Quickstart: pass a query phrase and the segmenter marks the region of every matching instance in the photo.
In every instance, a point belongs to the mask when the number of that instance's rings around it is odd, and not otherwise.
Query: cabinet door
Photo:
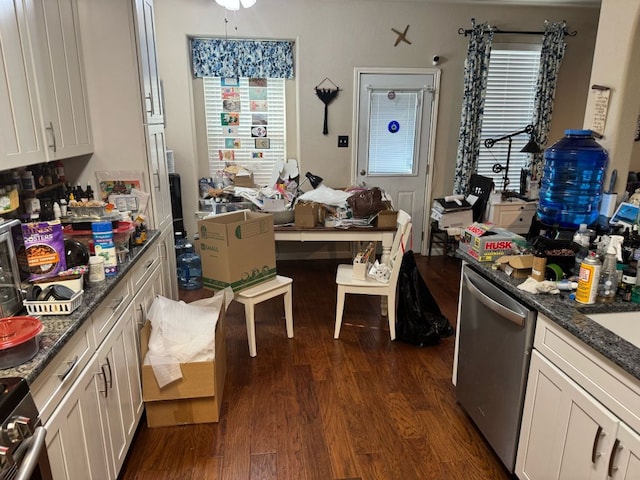
[[[106,434],[101,427],[99,407],[99,390],[104,389],[104,382],[100,375],[96,357],[87,367],[45,425],[47,432],[47,448],[54,480],[101,480],[115,477],[108,474],[107,459],[108,452],[104,450]]]
[[[575,383],[538,353],[534,351],[532,356],[518,452],[516,464],[516,475],[522,480],[550,480],[554,479],[579,480],[605,479],[607,475],[608,460],[615,437],[618,421],[613,415],[585,392]]]
[[[0,0],[0,37],[1,41],[0,56],[0,155],[2,170],[37,163],[47,159],[41,133],[41,121],[39,113],[36,82],[31,60],[31,46],[29,40],[26,17],[21,3],[10,0]]]
[[[101,373],[106,381],[106,388],[101,395],[101,414],[103,429],[109,433],[107,439],[108,445],[107,450],[112,452],[109,468],[117,474],[121,468],[141,415],[143,406],[142,399],[136,334],[137,326],[133,312],[133,306],[130,304],[103,343],[97,353],[98,363]]]
[[[158,230],[163,230],[169,227],[172,223],[171,199],[170,195],[168,173],[166,159],[165,132],[163,125],[150,125],[146,127],[148,141],[147,148],[148,164],[151,187],[152,202],[154,225],[152,227]]]
[[[624,423],[620,423],[615,444],[611,451],[611,455],[609,460],[608,475],[615,480],[627,480],[640,479],[640,436],[637,434]]]
[[[178,300],[178,292],[177,277],[176,273],[177,269],[173,227],[167,229],[160,240],[159,246],[162,263],[162,274],[163,290],[162,295],[173,300]]]
[[[138,341],[138,348],[139,346],[139,331],[144,325],[148,318],[147,314],[157,295],[164,295],[164,287],[162,275],[162,268],[158,265],[150,274],[147,281],[137,294],[132,302],[134,306],[136,319],[136,337]]]
[[[146,120],[146,123],[163,123],[163,107],[161,85],[158,68],[154,12],[153,0],[135,0],[136,26],[137,32],[138,48],[143,100],[143,108]]]
[[[27,0],[30,22],[35,25],[33,44],[34,57],[41,105],[48,159],[67,158],[92,153],[93,149],[83,66],[76,0]]]

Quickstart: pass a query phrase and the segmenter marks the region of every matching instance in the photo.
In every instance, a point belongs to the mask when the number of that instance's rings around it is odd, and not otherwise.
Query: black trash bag
[[[453,334],[454,330],[442,313],[419,271],[412,251],[408,250],[403,256],[399,274],[399,294],[396,321],[396,339],[419,347],[437,345],[440,340]]]

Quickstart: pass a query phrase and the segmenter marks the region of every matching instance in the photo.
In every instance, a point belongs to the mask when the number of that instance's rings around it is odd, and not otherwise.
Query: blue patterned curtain
[[[545,21],[541,50],[540,71],[537,81],[533,119],[534,131],[533,136],[538,145],[542,146],[546,145],[551,122],[555,93],[560,66],[566,50],[566,43],[564,39],[566,32],[566,22],[551,22]],[[532,181],[540,181],[543,167],[543,154],[532,154],[531,167]]]
[[[263,41],[212,39],[192,39],[191,45],[193,72],[195,77],[211,77],[234,78],[238,77],[257,78],[293,78],[293,42],[283,41]]]
[[[475,19],[472,19],[472,26],[465,64],[463,100],[459,136],[453,192],[457,194],[466,194],[468,189],[469,181],[471,174],[475,173],[480,145],[480,138],[488,69],[491,48],[493,40],[493,31],[487,23],[476,25]]]

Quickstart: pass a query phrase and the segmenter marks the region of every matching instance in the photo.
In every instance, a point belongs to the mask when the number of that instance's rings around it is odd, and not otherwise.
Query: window
[[[502,191],[504,171],[496,174],[493,170],[494,165],[499,164],[506,167],[509,141],[505,140],[495,143],[491,150],[484,147],[484,141],[489,138],[497,139],[503,136],[523,129],[532,122],[536,87],[540,61],[540,45],[504,44],[494,44],[491,53],[481,133],[481,143],[479,155],[477,173],[481,175],[493,178],[497,189]],[[518,189],[521,168],[525,168],[528,154],[519,152],[529,140],[529,135],[523,134],[512,137],[511,154],[509,160],[508,176],[511,190]]]
[[[243,166],[253,172],[255,184],[264,185],[269,183],[275,161],[286,159],[286,148],[285,79],[251,79],[247,78],[231,79],[215,77],[203,77],[203,85],[210,175],[214,177],[217,171],[221,170],[229,163]]]

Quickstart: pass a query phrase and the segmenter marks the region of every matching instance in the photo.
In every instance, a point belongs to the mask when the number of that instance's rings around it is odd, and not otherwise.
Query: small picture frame
[[[269,149],[270,147],[270,139],[268,138],[255,138],[255,148],[258,149]]]

